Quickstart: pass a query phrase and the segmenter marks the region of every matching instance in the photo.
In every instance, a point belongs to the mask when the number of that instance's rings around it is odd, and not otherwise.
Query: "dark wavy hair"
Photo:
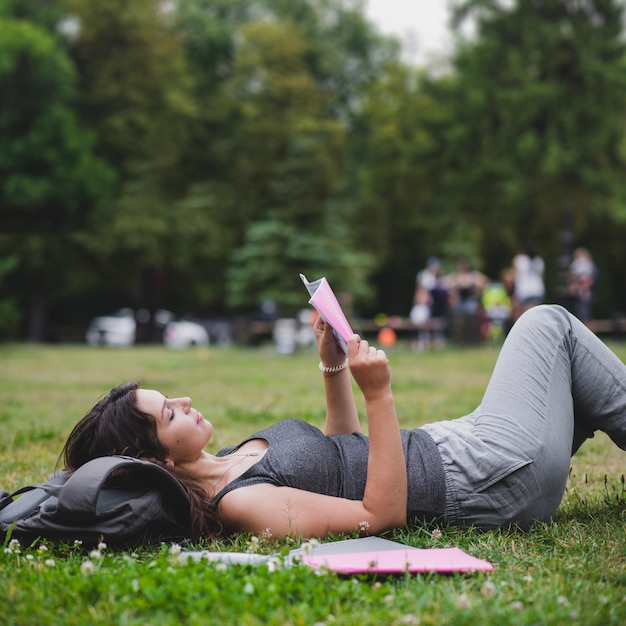
[[[97,402],[95,406],[76,424],[64,445],[58,460],[66,469],[73,471],[94,458],[113,455],[124,455],[154,462],[169,471],[184,487],[190,499],[192,530],[196,538],[210,538],[219,535],[223,531],[216,507],[208,495],[202,481],[177,467],[165,464],[168,452],[158,439],[156,418],[138,409],[136,402],[136,392],[139,387],[138,383],[128,382],[114,388]]]

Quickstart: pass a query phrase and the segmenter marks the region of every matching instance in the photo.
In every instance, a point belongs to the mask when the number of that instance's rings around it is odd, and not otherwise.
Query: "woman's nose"
[[[178,401],[185,411],[189,410],[192,404],[192,401],[190,397],[182,397],[177,399],[179,400]]]

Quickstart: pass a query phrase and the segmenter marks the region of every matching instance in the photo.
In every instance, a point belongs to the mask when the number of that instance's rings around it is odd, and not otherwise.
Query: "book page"
[[[346,317],[330,285],[325,277],[323,277],[310,283],[303,274],[299,274],[301,279],[308,291],[310,296],[309,302],[318,312],[322,319],[332,327],[336,338],[344,351],[347,355],[347,341],[354,334]]]

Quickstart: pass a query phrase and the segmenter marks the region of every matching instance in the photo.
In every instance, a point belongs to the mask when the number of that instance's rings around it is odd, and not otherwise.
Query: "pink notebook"
[[[445,574],[453,573],[488,572],[494,570],[491,563],[472,556],[457,547],[426,549],[414,548],[401,543],[376,536],[343,540],[323,543],[313,547],[292,549],[285,561],[287,566],[300,562],[314,568],[325,567],[340,574],[399,574],[433,572]],[[195,560],[220,561],[231,565],[244,564],[259,564],[267,562],[273,555],[267,555],[231,552],[187,551],[182,554]]]
[[[349,323],[330,285],[325,277],[323,277],[310,283],[303,274],[299,274],[301,279],[308,291],[310,296],[309,302],[318,312],[324,321],[326,322],[333,328],[335,336],[346,353],[347,349],[346,343],[353,333]]]
[[[406,549],[360,552],[345,554],[306,555],[301,558],[302,562],[315,568],[324,567],[335,572],[345,574],[368,573],[395,574],[429,572],[446,573],[483,571],[488,572],[493,571],[492,563],[474,557],[455,547],[447,548],[421,549],[406,547]]]

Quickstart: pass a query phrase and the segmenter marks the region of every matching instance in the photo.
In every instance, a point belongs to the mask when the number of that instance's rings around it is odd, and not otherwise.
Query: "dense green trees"
[[[76,113],[76,70],[57,38],[35,23],[20,19],[0,16],[0,147],[0,217],[4,268],[12,260],[13,288],[28,307],[27,321],[30,335],[38,339],[45,338],[49,301],[55,291],[61,290],[72,265],[71,233],[85,226],[91,201],[107,189],[113,174],[93,153],[94,134],[81,124]],[[11,284],[10,277],[5,277],[6,285]]]
[[[378,218],[397,219],[399,227],[384,236],[391,242],[403,242],[401,265],[411,261],[407,235],[412,235],[423,260],[425,253],[438,253],[448,257],[467,256],[495,277],[523,242],[531,239],[548,262],[551,298],[558,297],[561,269],[573,244],[582,242],[596,248],[604,285],[614,285],[620,273],[614,256],[602,255],[604,244],[592,239],[592,231],[623,238],[624,108],[626,97],[622,3],[607,1],[571,2],[564,0],[501,2],[473,0],[456,3],[457,26],[472,16],[478,34],[457,49],[448,76],[428,76],[416,83],[415,76],[402,70],[386,74],[384,83],[374,91],[366,117],[374,130],[368,137],[370,159],[366,179],[372,186],[375,205],[391,201],[396,209],[381,212]],[[392,283],[391,293],[401,292],[398,282]],[[611,307],[626,305],[614,297]],[[384,165],[377,157],[384,154]]]
[[[455,151],[470,154],[473,160],[464,167],[464,175],[455,177],[456,192],[463,197],[466,211],[483,216],[480,223],[483,236],[502,239],[512,247],[527,239],[534,240],[548,258],[555,259],[560,252],[559,230],[570,223],[578,237],[583,236],[591,220],[621,219],[621,182],[625,173],[622,140],[624,133],[623,103],[626,97],[626,75],[624,71],[623,10],[621,3],[602,1],[518,1],[514,7],[506,9],[491,2],[472,0],[459,7],[459,18],[466,12],[477,17],[479,41],[461,50],[455,60],[455,80],[448,95],[459,132],[455,137]],[[506,223],[500,217],[506,210]]]
[[[287,312],[303,303],[296,273],[327,274],[338,290],[351,292],[361,312],[408,313],[415,273],[428,255],[468,256],[494,277],[509,262],[521,240],[532,239],[554,271],[565,262],[570,245],[583,242],[593,250],[602,273],[600,308],[606,314],[626,306],[625,297],[609,288],[625,279],[622,239],[626,233],[623,185],[626,87],[622,3],[616,0],[518,0],[514,2],[471,0],[455,2],[457,25],[471,17],[477,34],[459,46],[446,73],[401,63],[399,43],[378,34],[363,16],[360,0],[115,0],[97,3],[86,0],[0,0],[0,318],[0,334],[15,326],[15,311],[21,312],[22,333],[34,338],[46,338],[48,325],[83,324],[91,315],[124,305],[226,315],[251,310],[263,299],[272,298]],[[557,295],[558,271],[549,272],[551,293]]]

